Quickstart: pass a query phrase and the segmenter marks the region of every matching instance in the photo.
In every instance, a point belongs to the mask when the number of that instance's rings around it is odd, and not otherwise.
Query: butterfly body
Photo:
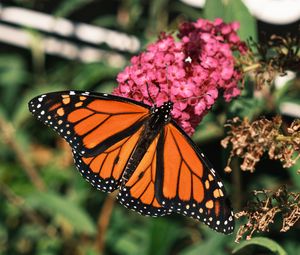
[[[58,132],[71,146],[76,166],[82,176],[95,187],[101,191],[110,192],[119,189],[117,198],[122,205],[143,215],[156,217],[176,212],[203,222],[215,230],[227,234],[232,232],[234,227],[233,214],[222,182],[215,171],[200,150],[174,121],[171,116],[173,102],[167,102],[159,107],[153,107],[128,99],[107,94],[93,93],[78,91],[63,91],[45,94],[32,99],[29,103],[29,109],[38,119]]]
[[[149,117],[145,122],[141,135],[137,144],[134,150],[124,171],[123,179],[126,183],[130,177],[147,151],[147,150],[155,138],[165,125],[170,122],[171,118],[171,114],[173,103],[169,101],[158,107],[156,105],[152,107],[150,111],[151,113]]]

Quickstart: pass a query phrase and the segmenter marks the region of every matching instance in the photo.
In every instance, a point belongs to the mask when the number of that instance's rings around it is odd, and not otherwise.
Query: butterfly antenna
[[[151,96],[148,83],[147,81],[146,84],[148,96],[153,106],[154,105],[155,106],[156,105],[152,97]]]
[[[189,100],[194,99],[200,99],[204,97],[202,96],[195,96],[186,98],[178,99],[175,101],[179,101],[180,102]]]
[[[170,95],[169,81],[168,76],[168,66],[166,63],[166,79],[168,86],[168,95]]]

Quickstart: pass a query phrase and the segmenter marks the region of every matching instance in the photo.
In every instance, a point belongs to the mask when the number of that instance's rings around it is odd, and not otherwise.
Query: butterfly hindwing
[[[131,155],[138,141],[142,128],[139,129],[139,130],[130,136],[126,137],[120,141],[110,147],[103,152],[97,155],[91,156],[83,156],[73,150],[73,155],[76,167],[82,176],[95,187],[100,190],[106,192],[111,192],[115,190],[120,186],[122,177],[126,166]]]
[[[230,204],[227,198],[223,184],[213,168],[210,165],[204,156],[186,134],[174,123],[170,123],[165,126],[164,135],[160,140],[158,144],[158,150],[161,155],[158,155],[160,171],[159,170],[157,178],[161,183],[161,187],[157,190],[162,193],[157,197],[162,197],[160,203],[164,206],[169,207],[172,211],[194,218],[203,222],[219,232],[226,233],[231,233],[234,228],[234,222]]]
[[[128,180],[120,186],[120,191],[118,195],[118,201],[126,207],[146,216],[153,216],[151,217],[162,216],[168,214],[171,212],[169,209],[164,207],[158,202],[156,186],[157,162],[157,145],[159,138],[159,134],[150,145],[142,159],[138,164],[135,170]]]

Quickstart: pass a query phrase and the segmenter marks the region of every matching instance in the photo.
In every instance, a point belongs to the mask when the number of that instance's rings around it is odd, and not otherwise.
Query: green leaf
[[[298,242],[293,242],[293,240],[288,240],[284,243],[284,247],[288,255],[289,254],[300,254],[300,243]],[[295,230],[295,236],[297,235]]]
[[[92,24],[96,26],[101,26],[107,28],[114,28],[116,27],[118,23],[117,24],[116,16],[112,15],[100,15],[102,16],[98,17],[94,20],[93,20]]]
[[[120,232],[115,234],[114,239],[113,245],[111,245],[116,254],[131,255],[135,255],[146,254],[146,241],[147,237],[146,232],[142,229],[138,228],[137,226],[127,225],[127,229],[126,233],[122,233],[120,230]]]
[[[92,235],[96,233],[96,229],[94,223],[88,214],[81,208],[77,204],[58,194],[47,192],[35,192],[27,197],[26,201],[30,206],[34,208],[38,208],[39,210],[43,210],[48,213],[53,217],[60,216],[67,222],[72,226],[75,232],[91,234]]]
[[[2,54],[0,57],[0,87],[4,87],[9,90],[11,86],[15,87],[24,84],[28,79],[28,73],[27,73],[25,68],[25,64],[23,60],[20,56],[14,55]]]
[[[2,224],[1,220],[0,222],[0,254],[4,254],[4,251],[6,248],[8,240],[8,232],[6,226]]]
[[[213,20],[216,18],[224,18],[225,16],[225,7],[223,4],[222,0],[208,0],[210,1],[206,1],[204,8],[204,16],[206,19]]]
[[[278,255],[287,255],[286,251],[276,242],[268,238],[262,237],[258,237],[256,238],[252,238],[251,240],[242,242],[233,250],[233,253],[235,253],[246,247],[250,245],[256,245],[264,247]]]
[[[180,13],[186,20],[196,20],[200,18],[202,13],[199,9],[181,2],[174,1],[170,7],[170,10],[176,12]],[[177,29],[178,21],[177,19],[175,23],[176,23],[176,28],[173,29]],[[175,24],[174,25],[175,27]]]
[[[92,86],[99,83],[102,80],[115,80],[118,72],[119,72],[119,69],[103,65],[104,64],[95,63],[91,63],[93,64],[87,64],[83,66],[82,67],[78,72],[74,78],[73,83],[72,81],[73,86],[71,87],[82,90],[83,89],[88,89]]]
[[[228,0],[226,3],[226,10],[225,19],[227,22],[238,21],[240,24],[240,28],[238,31],[239,37],[243,40],[245,40],[251,37],[255,40],[257,40],[257,35],[256,22],[255,18],[251,15],[247,8],[243,3],[241,0]]]
[[[26,70],[25,63],[22,57],[16,55],[4,54],[0,56],[0,91],[1,89],[0,98],[0,104],[3,112],[6,112],[5,115],[11,115],[14,110],[16,106],[15,102],[19,102],[21,86],[25,84],[29,80],[29,75]]]
[[[256,116],[257,116],[263,111],[265,103],[267,103],[265,101],[259,98],[255,98],[243,97],[242,96],[232,101],[229,106],[229,110],[230,116],[227,117],[231,118],[237,116],[241,118],[247,117],[250,121],[251,120]]]
[[[169,16],[168,9],[168,5],[171,4],[169,0],[153,0],[149,6],[148,28],[152,33],[157,34],[161,31],[165,29],[168,23],[168,14]]]
[[[189,247],[179,254],[182,255],[200,255],[198,254],[205,255],[209,255],[213,254],[216,255],[220,255],[224,254],[222,251],[223,246],[230,237],[223,235],[218,234],[220,233],[213,233],[213,235],[207,240],[205,240]]]
[[[60,1],[60,3],[57,8],[57,9],[54,14],[55,16],[64,17],[68,16],[73,12],[88,4],[94,0],[63,0],[65,1]]]
[[[293,182],[295,186],[299,189],[300,189],[300,174],[299,174],[296,172],[300,170],[300,159],[298,159],[296,163],[297,164],[295,164],[291,167],[288,169],[288,171]]]
[[[293,87],[294,83],[294,80],[288,80],[284,85],[280,87],[275,89],[273,96],[274,94],[274,98],[277,106],[278,105],[283,102],[281,101],[286,101],[287,97],[289,100],[289,90]],[[298,93],[293,93],[292,96],[296,96],[296,97],[299,101]]]
[[[159,255],[170,254],[170,252],[172,245],[178,237],[181,233],[176,223],[173,223],[166,219],[162,218],[159,218],[152,221],[151,222],[149,237],[150,237],[149,244],[148,254],[150,255],[154,254]]]
[[[202,144],[221,137],[224,135],[224,131],[223,126],[217,119],[213,112],[209,112],[203,119],[200,123],[196,128],[196,130],[192,137],[192,139],[194,142]]]

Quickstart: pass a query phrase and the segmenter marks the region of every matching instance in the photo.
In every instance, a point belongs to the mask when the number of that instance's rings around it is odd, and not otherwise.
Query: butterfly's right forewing
[[[76,166],[83,177],[95,187],[100,190],[106,192],[111,192],[117,189],[120,185],[122,181],[122,177],[126,166],[138,142],[142,130],[142,126],[139,130],[132,135],[125,138],[110,147],[103,152],[97,155],[91,156],[83,156],[77,153],[73,150],[74,159]]]
[[[157,189],[161,193],[157,196],[162,198],[159,202],[173,211],[193,218],[201,221],[210,227],[219,232],[226,234],[231,233],[234,228],[234,219],[230,204],[223,184],[216,172],[210,165],[203,154],[183,131],[174,123],[170,123],[165,126],[164,133],[158,147],[160,161],[158,165],[159,169],[157,179],[160,183]]]
[[[149,109],[122,98],[104,94],[73,91],[67,91],[65,92],[58,92],[50,93],[36,97],[29,102],[29,109],[38,119],[58,132],[70,145],[74,151],[81,155],[95,155],[99,154],[122,139],[131,135],[139,129],[149,114]]]

